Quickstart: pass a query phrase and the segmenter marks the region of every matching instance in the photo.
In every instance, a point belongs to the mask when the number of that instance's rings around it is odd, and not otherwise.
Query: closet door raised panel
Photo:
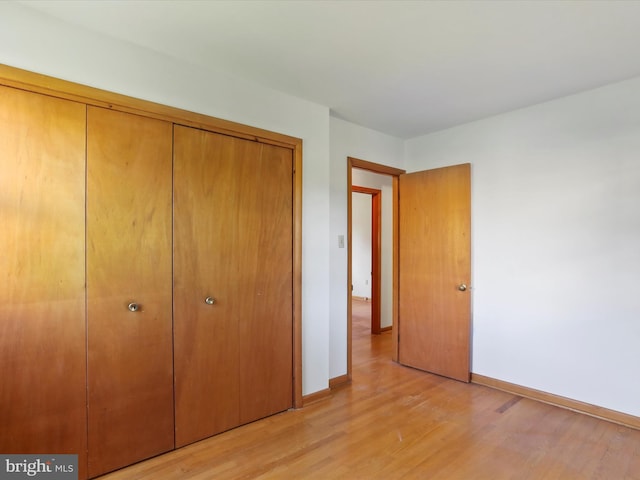
[[[88,111],[87,188],[87,254],[89,474],[95,476],[172,449],[174,445],[172,341],[172,125],[166,122],[90,106]]]
[[[176,422],[176,445],[181,446],[248,422],[289,408],[292,404],[292,155],[290,150],[186,127],[175,126],[174,185],[174,273]],[[211,304],[206,303],[207,296],[214,300]]]
[[[0,237],[0,368],[0,452],[7,454],[79,454],[79,477],[86,475],[86,366],[84,275],[85,155],[85,105],[4,87],[0,87],[0,215],[2,230]]]

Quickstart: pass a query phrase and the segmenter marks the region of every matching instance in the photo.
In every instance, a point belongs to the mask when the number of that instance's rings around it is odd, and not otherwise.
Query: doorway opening
[[[354,302],[361,300],[370,301],[369,312],[370,334],[381,334],[381,242],[381,220],[382,190],[354,185],[352,189],[352,298]],[[359,314],[363,314],[366,303],[359,307]]]
[[[376,320],[371,319],[378,322],[378,334],[386,327],[391,327],[397,324],[397,304],[398,266],[397,258],[398,186],[398,177],[406,172],[403,170],[350,157],[348,157],[347,182],[348,192],[348,247],[347,320],[347,375],[350,381],[352,377],[353,349],[353,315],[354,311],[353,296],[353,192],[358,192],[358,187],[362,187],[363,183],[358,180],[359,185],[354,186],[353,179],[363,172],[383,176],[388,183],[389,210],[388,215],[390,225],[382,227],[382,222],[378,225],[382,236],[386,232],[388,236],[386,247],[379,241],[379,250],[387,249],[388,262],[385,269],[384,260],[385,256],[381,253],[381,259],[378,268],[374,270],[372,261],[371,278],[371,289],[377,288],[379,305],[375,308],[380,313]],[[398,356],[397,347],[397,328],[391,328],[392,340],[394,346],[392,352],[392,360],[397,361]],[[372,293],[372,306],[376,294]],[[371,187],[364,187],[370,190],[378,190]],[[385,209],[382,205],[381,211]]]
[[[351,287],[352,283],[352,197],[354,172],[362,170],[392,177],[393,229],[392,274],[381,274],[382,279],[392,278],[392,303],[392,360],[411,367],[466,382],[470,380],[470,361],[471,305],[468,285],[471,280],[471,243],[470,210],[471,204],[470,163],[443,167],[406,174],[402,170],[348,157],[348,238],[347,329],[347,377],[352,380],[352,323],[353,311]],[[399,345],[400,328],[402,329],[403,347]],[[400,189],[402,185],[402,204],[400,209]],[[398,323],[402,310],[402,324]]]

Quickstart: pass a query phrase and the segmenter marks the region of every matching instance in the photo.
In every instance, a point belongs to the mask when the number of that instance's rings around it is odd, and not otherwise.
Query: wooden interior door
[[[292,406],[292,281],[292,192],[292,150],[176,125],[174,132],[174,269],[176,428],[176,446],[182,446],[250,421],[287,409]]]
[[[172,341],[172,123],[94,107],[88,107],[87,190],[88,412],[89,473],[92,477],[172,449],[174,445]]]
[[[454,166],[401,175],[399,183],[399,363],[466,382],[470,375],[470,164]]]
[[[0,372],[0,452],[31,454],[79,454],[79,477],[86,476],[86,384],[84,216],[85,212],[85,105],[5,87],[0,87],[0,255]]]

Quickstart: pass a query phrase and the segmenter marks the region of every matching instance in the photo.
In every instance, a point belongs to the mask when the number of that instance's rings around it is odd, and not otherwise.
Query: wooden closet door
[[[85,105],[4,87],[0,87],[0,270],[2,277],[0,284],[0,444],[1,453],[62,454],[79,454],[79,477],[86,475],[86,386],[85,301],[84,297],[85,265],[84,217],[85,211]]]
[[[174,268],[176,427],[176,446],[182,446],[239,425],[290,408],[292,402],[292,152],[287,149],[176,125],[174,132]]]
[[[240,423],[244,424],[291,408],[293,403],[293,223],[292,183],[293,179],[293,155],[290,149],[252,142],[242,141],[251,145],[236,168],[239,181],[243,186],[239,189],[235,228],[238,238],[235,248],[236,263],[241,274],[236,278],[233,292],[243,307],[238,313],[240,352]]]
[[[89,106],[88,112],[87,185],[87,233],[88,369],[89,475],[95,476],[172,449],[174,444],[172,342],[172,125],[167,122]]]

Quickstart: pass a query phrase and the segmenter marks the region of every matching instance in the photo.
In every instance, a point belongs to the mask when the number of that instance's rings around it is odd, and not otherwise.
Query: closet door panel
[[[237,231],[238,241],[235,246],[238,267],[243,274],[233,291],[242,298],[242,310],[238,312],[240,383],[240,423],[246,423],[285,410],[292,406],[292,287],[293,283],[292,262],[292,151],[285,148],[246,141],[248,148],[234,162],[240,185],[238,192],[234,227]]]
[[[174,448],[173,395],[172,328],[172,125],[166,122],[90,106],[88,111],[87,186],[87,254],[89,474],[95,476]]]
[[[233,164],[233,138],[176,125],[174,148],[174,249],[175,370],[176,404],[176,446],[183,446],[239,425],[239,364],[238,325],[235,319],[240,305],[232,294],[239,268],[233,257],[233,246],[237,241],[229,227],[236,213],[228,203],[237,182]],[[204,301],[211,296],[215,303],[209,305]]]
[[[176,442],[179,447],[239,425],[289,408],[292,404],[292,157],[291,150],[204,131],[175,126],[174,228],[174,274],[176,413]],[[204,300],[210,295],[216,302],[209,306]]]
[[[2,229],[0,237],[0,271],[3,277],[0,283],[0,432],[0,453],[79,454],[79,477],[86,475],[86,371],[84,275],[85,265],[84,218],[85,210],[85,105],[4,87],[0,87],[0,218]]]

